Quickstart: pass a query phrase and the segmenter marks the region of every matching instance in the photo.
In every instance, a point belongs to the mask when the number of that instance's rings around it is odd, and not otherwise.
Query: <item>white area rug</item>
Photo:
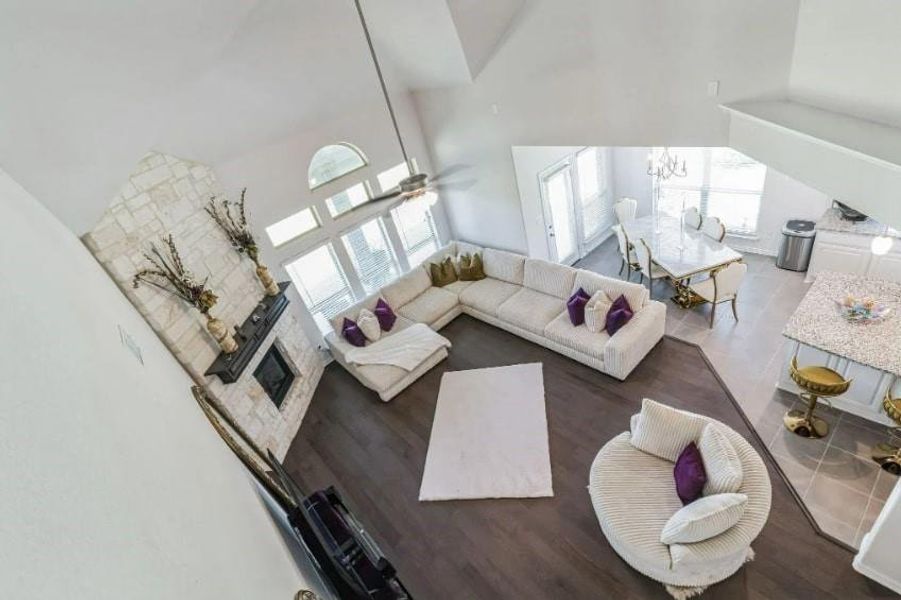
[[[442,378],[419,497],[420,501],[459,499],[553,496],[542,369],[541,362],[502,367],[450,372],[444,374]]]

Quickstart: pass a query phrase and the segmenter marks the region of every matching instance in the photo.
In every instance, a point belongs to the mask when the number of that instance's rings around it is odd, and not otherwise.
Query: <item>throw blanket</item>
[[[433,353],[443,347],[449,348],[452,344],[447,339],[435,332],[426,325],[421,323],[417,323],[394,334],[384,337],[373,343],[364,347],[357,347],[347,352],[346,359],[349,363],[359,365],[372,365],[376,364],[397,366],[407,371],[412,371]]]

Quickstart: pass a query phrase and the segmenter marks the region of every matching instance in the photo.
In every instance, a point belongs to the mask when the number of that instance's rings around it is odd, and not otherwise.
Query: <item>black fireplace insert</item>
[[[263,357],[253,374],[276,407],[280,407],[292,384],[295,376],[277,345],[273,344]]]

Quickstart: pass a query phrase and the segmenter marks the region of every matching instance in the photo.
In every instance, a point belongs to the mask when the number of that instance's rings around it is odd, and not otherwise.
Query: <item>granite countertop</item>
[[[830,231],[870,236],[885,235],[892,237],[901,238],[901,232],[890,227],[886,230],[883,224],[871,218],[859,222],[849,221],[841,218],[839,210],[834,207],[828,209],[816,223],[816,230],[823,231]]]
[[[874,368],[901,376],[901,283],[869,278],[851,274],[822,271],[789,320],[783,332],[784,336],[802,343]],[[847,322],[838,312],[836,302],[849,294],[859,297],[867,296],[890,305],[892,311],[883,321],[867,324]]]

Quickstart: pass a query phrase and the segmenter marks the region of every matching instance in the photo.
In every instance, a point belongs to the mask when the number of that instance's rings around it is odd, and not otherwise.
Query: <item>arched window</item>
[[[338,143],[320,148],[314,155],[309,166],[308,177],[310,189],[312,190],[336,179],[366,166],[368,162],[365,156],[359,149],[348,143]]]

